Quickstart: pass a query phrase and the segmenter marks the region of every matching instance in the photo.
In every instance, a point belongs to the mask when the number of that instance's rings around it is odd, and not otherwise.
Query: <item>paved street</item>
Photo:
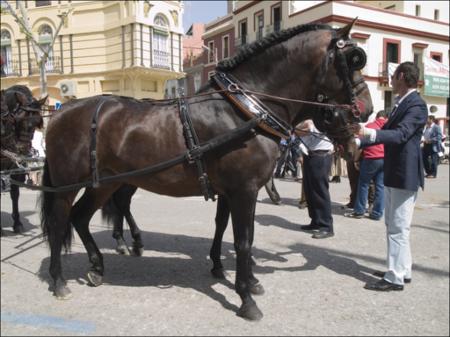
[[[356,220],[344,218],[342,206],[348,201],[349,187],[347,178],[331,186],[336,237],[324,240],[313,240],[310,234],[298,230],[300,225],[309,223],[308,212],[297,207],[301,184],[288,179],[275,181],[284,202],[279,206],[272,204],[263,188],[260,193],[256,210],[255,242],[253,251],[257,264],[254,270],[266,290],[266,294],[254,298],[265,317],[259,322],[248,322],[236,316],[241,299],[234,291],[235,261],[231,227],[225,234],[223,248],[223,263],[228,272],[227,281],[216,281],[209,273],[211,266],[208,256],[214,230],[215,203],[197,197],[176,199],[140,191],[133,197],[132,210],[143,233],[145,251],[142,257],[117,255],[110,229],[97,212],[91,223],[91,229],[104,257],[106,271],[103,285],[97,288],[87,286],[86,273],[90,265],[84,248],[76,233],[71,252],[63,257],[63,271],[74,296],[70,300],[57,301],[49,290],[49,251],[46,243],[42,242],[36,191],[21,190],[21,212],[26,231],[25,236],[12,233],[11,204],[8,194],[1,194],[1,225],[7,234],[1,240],[1,335],[303,335],[449,335],[449,166],[440,165],[438,179],[426,181],[426,190],[420,193],[414,215],[411,237],[414,264],[412,281],[402,292],[380,293],[363,289],[365,282],[377,280],[370,273],[385,268],[386,243],[384,222],[365,219]]]

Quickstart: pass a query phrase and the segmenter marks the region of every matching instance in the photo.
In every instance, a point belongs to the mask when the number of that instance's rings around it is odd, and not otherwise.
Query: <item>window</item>
[[[277,6],[272,8],[272,15],[273,27],[273,31],[276,32],[280,31],[281,27],[281,5],[277,5]]]
[[[212,63],[215,62],[214,44],[214,41],[209,41],[208,44],[208,63]]]
[[[194,76],[194,92],[196,92],[200,89],[201,83],[201,73],[195,73]]]
[[[46,1],[38,0],[36,1],[35,2],[35,7],[38,7],[51,5],[51,1]]]
[[[153,48],[153,67],[159,68],[170,69],[169,56],[170,56],[168,38],[169,34],[168,29],[168,22],[166,18],[161,14],[157,14],[154,19],[153,38],[152,44]]]
[[[384,91],[384,109],[386,112],[390,112],[392,110],[393,104],[393,98],[392,91]]]
[[[420,16],[421,11],[421,7],[420,5],[416,5],[415,8],[415,16]]]
[[[168,43],[168,37],[167,33],[165,33],[158,31],[154,31],[153,34],[153,65],[158,68],[170,68],[169,60]]]
[[[164,29],[167,29],[168,27],[167,19],[161,14],[159,14],[155,16],[154,23],[155,25]]]
[[[12,68],[12,61],[11,40],[11,36],[9,31],[5,29],[1,29],[1,76],[7,76],[13,73]]]
[[[222,58],[224,59],[229,57],[229,35],[225,35],[227,36],[223,36],[222,41]]]
[[[398,50],[398,44],[391,43],[387,43],[386,56],[386,62],[389,63],[399,63]]]
[[[442,62],[442,53],[436,52],[430,52],[430,57],[435,60],[439,62]]]
[[[53,37],[53,33],[52,29],[49,25],[45,24],[44,24],[39,27],[38,32],[39,37],[38,39],[38,43],[47,54],[48,55],[45,68],[47,69],[45,70],[50,72],[54,70],[54,66],[55,66],[54,62],[53,53],[51,49],[50,50]]]
[[[247,43],[247,22],[248,21],[244,20],[239,23],[239,29],[240,45],[243,45]]]
[[[212,78],[211,77],[215,75],[216,72],[215,71],[212,71],[208,72],[208,80]]]
[[[440,13],[438,9],[435,9],[434,12],[434,20],[439,20],[440,18]]]
[[[254,20],[254,28],[256,32],[256,40],[258,40],[262,39],[263,35],[264,21],[264,12],[262,11],[255,13]]]

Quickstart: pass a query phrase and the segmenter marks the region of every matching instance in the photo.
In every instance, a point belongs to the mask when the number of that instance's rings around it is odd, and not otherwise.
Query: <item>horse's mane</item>
[[[233,69],[245,61],[258,54],[270,47],[285,41],[298,34],[311,31],[320,30],[332,30],[331,26],[324,24],[303,24],[305,25],[300,25],[277,32],[275,32],[260,40],[254,42],[241,48],[237,55],[229,59],[219,62],[216,69],[220,71],[228,71]]]

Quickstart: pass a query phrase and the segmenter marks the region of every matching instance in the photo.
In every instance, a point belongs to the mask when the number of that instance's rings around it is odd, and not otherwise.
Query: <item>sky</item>
[[[185,33],[193,23],[207,23],[219,17],[223,16],[227,14],[227,1],[222,0],[220,1],[201,1],[198,0],[194,1],[184,1],[184,5],[183,26]]]

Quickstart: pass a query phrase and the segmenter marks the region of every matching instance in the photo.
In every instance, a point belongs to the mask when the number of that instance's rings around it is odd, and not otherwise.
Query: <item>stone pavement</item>
[[[279,206],[272,204],[263,188],[260,193],[256,210],[255,242],[253,252],[257,262],[255,273],[265,288],[266,294],[254,298],[265,316],[260,322],[248,322],[235,315],[241,301],[234,291],[235,259],[231,229],[226,230],[223,247],[223,263],[229,274],[225,281],[217,281],[208,273],[211,266],[208,255],[214,231],[215,203],[196,197],[175,199],[139,190],[133,199],[132,211],[143,233],[145,251],[142,257],[117,255],[111,232],[97,212],[91,223],[91,230],[103,254],[106,270],[103,285],[97,288],[87,286],[86,275],[90,262],[76,233],[71,252],[63,257],[63,271],[74,296],[66,301],[57,301],[49,290],[49,251],[46,243],[42,242],[36,192],[21,189],[20,208],[26,231],[25,235],[12,234],[11,203],[8,194],[1,194],[1,224],[7,235],[1,238],[1,335],[299,335],[449,335],[449,166],[440,165],[438,179],[426,181],[426,190],[419,193],[411,234],[413,261],[413,280],[402,292],[378,293],[363,289],[365,282],[377,280],[370,274],[375,270],[384,270],[386,250],[385,227],[382,221],[348,219],[343,216],[349,190],[348,180],[344,178],[340,184],[331,184],[336,237],[315,241],[310,234],[299,231],[299,224],[309,224],[308,212],[297,208],[301,184],[288,179],[275,181],[283,202]]]

